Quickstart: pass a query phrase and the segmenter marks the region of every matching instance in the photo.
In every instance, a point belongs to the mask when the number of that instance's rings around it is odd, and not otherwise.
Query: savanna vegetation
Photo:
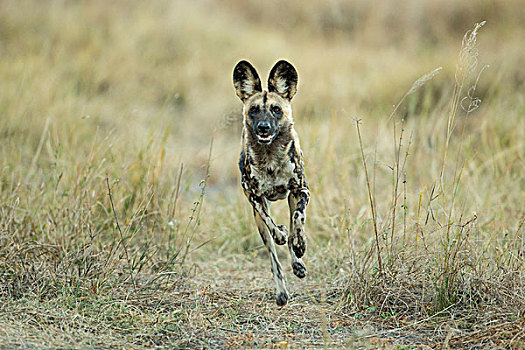
[[[316,2],[288,1],[20,1],[0,1],[0,347],[5,348],[400,348],[525,348],[525,46],[523,1],[495,1],[410,0],[403,2],[339,1]],[[292,62],[299,72],[299,90],[293,102],[294,116],[306,162],[305,168],[312,196],[307,213],[307,278],[299,280],[292,275],[286,249],[279,249],[291,296],[290,304],[282,309],[275,306],[269,259],[255,228],[250,206],[240,190],[237,161],[240,149],[241,107],[232,87],[232,68],[241,59],[249,59],[263,75],[281,57]],[[272,206],[272,215],[281,224],[289,221],[285,202]]]

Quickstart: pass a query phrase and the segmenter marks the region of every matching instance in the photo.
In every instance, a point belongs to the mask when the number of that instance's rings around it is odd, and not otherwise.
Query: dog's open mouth
[[[257,141],[260,143],[269,143],[273,140],[274,136],[273,134],[265,135],[259,135],[258,133],[257,137]]]

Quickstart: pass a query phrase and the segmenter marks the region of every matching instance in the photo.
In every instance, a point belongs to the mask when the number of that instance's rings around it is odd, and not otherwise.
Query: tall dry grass
[[[407,169],[412,157],[418,150],[411,147],[412,138],[419,136],[412,131],[409,142],[403,138],[407,127],[405,119],[393,120],[394,140],[394,159],[392,165],[387,165],[391,171],[392,204],[383,218],[376,212],[375,205],[378,199],[370,185],[370,172],[366,165],[361,136],[360,120],[356,122],[371,211],[376,244],[370,248],[377,251],[377,260],[369,251],[360,270],[353,267],[351,274],[356,275],[348,285],[348,300],[354,309],[362,310],[363,305],[381,305],[380,313],[399,317],[400,312],[409,317],[421,312],[427,316],[438,315],[444,311],[454,314],[480,306],[495,306],[495,310],[504,305],[506,314],[523,309],[523,285],[514,282],[523,279],[520,256],[521,246],[514,246],[523,226],[523,213],[515,220],[516,230],[509,240],[495,237],[495,232],[485,231],[477,225],[479,218],[476,212],[471,213],[466,212],[468,198],[459,196],[461,188],[467,185],[462,177],[469,154],[462,153],[465,137],[469,132],[464,124],[456,131],[458,118],[468,118],[481,102],[474,94],[484,68],[477,71],[478,50],[476,43],[478,31],[485,22],[481,22],[465,35],[460,51],[456,72],[454,90],[446,120],[445,137],[437,148],[442,154],[441,168],[429,186],[428,194],[420,192],[417,201],[406,201],[411,193]],[[434,74],[428,74],[417,80],[402,98],[427,82]],[[460,152],[450,165],[448,155],[453,146]],[[462,137],[452,146],[450,141],[454,132],[460,133]],[[402,300],[408,296],[399,289],[410,289],[410,300]],[[491,265],[501,258],[509,264],[505,268],[500,263]],[[396,228],[396,212],[402,221]],[[471,103],[465,107],[458,107],[466,100]],[[394,106],[394,114],[400,103]],[[402,181],[403,194],[399,186]],[[412,205],[416,210],[408,210]],[[373,293],[368,288],[376,289]],[[398,208],[403,212],[400,216]]]

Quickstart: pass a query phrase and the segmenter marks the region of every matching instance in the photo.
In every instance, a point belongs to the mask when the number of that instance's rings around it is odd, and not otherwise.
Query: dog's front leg
[[[282,225],[276,225],[272,218],[270,217],[267,206],[264,199],[251,193],[245,188],[245,194],[249,200],[253,208],[261,218],[267,227],[276,244],[283,245],[287,242],[288,234],[286,226]]]
[[[288,199],[290,210],[290,220],[291,226],[290,231],[290,235],[288,239],[288,243],[292,255],[292,259],[301,259],[306,250],[305,224],[306,216],[306,207],[309,201],[310,195],[309,191],[307,187],[303,187],[301,188],[293,189],[290,193]],[[296,269],[294,267],[294,273],[299,277],[304,277],[304,274],[300,273],[296,273]]]
[[[290,230],[291,234],[288,243],[288,248],[290,253],[293,272],[297,277],[302,278],[306,276],[307,272],[306,267],[302,259],[298,258],[293,248],[292,242],[292,238],[291,238],[294,233],[296,229],[294,223],[294,216],[296,209],[297,203],[296,199],[291,192],[288,197],[288,201],[290,212]]]

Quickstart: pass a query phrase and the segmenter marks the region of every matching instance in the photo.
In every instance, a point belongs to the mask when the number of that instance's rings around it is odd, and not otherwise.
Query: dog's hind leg
[[[267,249],[270,256],[271,262],[271,267],[274,279],[276,286],[276,301],[277,305],[282,306],[286,305],[289,299],[289,295],[285,285],[285,280],[282,271],[282,267],[278,259],[274,242],[268,231],[268,229],[264,221],[259,214],[257,210],[254,209],[254,214],[256,223],[261,237]],[[267,212],[267,207],[265,204],[264,206]]]
[[[295,275],[300,278],[304,278],[306,275],[306,267],[301,258],[304,254],[306,249],[305,223],[306,217],[306,206],[309,200],[309,190],[305,188],[292,191],[291,192],[288,198],[288,202],[290,211],[290,234],[288,240],[288,245],[292,261],[292,267]]]

